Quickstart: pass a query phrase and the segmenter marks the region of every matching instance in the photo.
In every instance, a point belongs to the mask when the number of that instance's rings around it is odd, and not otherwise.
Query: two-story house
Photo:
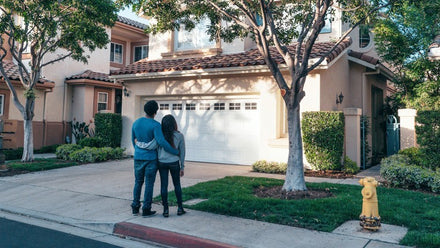
[[[186,136],[187,160],[196,161],[239,164],[250,164],[260,159],[280,161],[286,161],[288,151],[287,126],[285,105],[281,97],[280,91],[251,39],[236,40],[231,43],[209,40],[205,31],[206,26],[202,23],[190,32],[181,30],[150,36],[150,53],[148,59],[140,60],[112,73],[110,78],[121,81],[131,94],[123,97],[122,113],[124,126],[122,144],[130,154],[134,152],[130,140],[130,127],[134,120],[144,115],[142,107],[146,101],[154,99],[161,105],[157,118],[160,122],[162,115],[169,114],[175,115],[180,131]],[[351,35],[351,39],[344,40],[332,54],[328,56],[321,65],[308,75],[305,89],[306,95],[301,104],[301,111],[341,111],[345,108],[358,108],[372,120],[373,134],[370,138],[375,152],[380,153],[384,148],[385,135],[381,126],[383,121],[381,113],[387,90],[387,80],[393,76],[376,58],[372,36],[367,29],[360,28]],[[311,59],[316,58],[331,48],[336,38],[341,36],[348,27],[341,20],[340,16],[336,16],[334,20],[324,28],[313,50]]]
[[[110,70],[115,70],[142,59],[148,57],[148,37],[144,32],[145,25],[127,18],[119,16],[115,25],[107,30],[111,41],[106,48],[96,50],[89,54],[89,59],[87,65],[69,58],[46,67],[42,73],[41,83],[37,87],[37,94],[33,126],[34,130],[34,147],[38,149],[48,145],[65,143],[66,137],[71,136],[70,121],[86,122],[87,124],[93,122],[94,115],[98,112],[108,112],[121,113],[123,89],[122,84],[109,79]],[[3,148],[17,148],[23,146],[23,124],[21,115],[10,100],[10,92],[0,78],[0,115],[4,122],[4,129],[2,134],[4,138]],[[17,67],[11,58],[8,64],[8,77],[18,82]],[[57,53],[48,54],[47,60],[56,55]],[[23,96],[22,90],[18,89],[18,95]]]

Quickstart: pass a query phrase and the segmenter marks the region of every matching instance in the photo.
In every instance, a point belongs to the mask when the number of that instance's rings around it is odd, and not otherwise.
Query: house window
[[[192,103],[190,104],[186,104],[186,110],[195,110],[196,108],[196,104]]]
[[[108,102],[108,93],[104,92],[98,92],[98,104],[97,108],[98,112],[102,110],[107,110]]]
[[[135,62],[148,57],[148,45],[143,45],[141,46],[135,46],[134,49],[134,62]]]
[[[169,104],[160,104],[160,110],[169,110]]]
[[[240,110],[241,104],[239,103],[230,103],[229,106],[229,110]]]
[[[202,110],[210,110],[210,103],[200,103],[199,109]]]
[[[225,110],[225,103],[214,103],[214,110]]]
[[[370,34],[369,29],[367,25],[360,25],[359,28],[359,46],[360,48],[364,48],[368,46],[370,43]]]
[[[195,25],[195,28],[190,31],[185,30],[184,24],[180,24],[180,29],[174,31],[175,37],[174,39],[175,43],[175,51],[194,50],[199,49],[210,48],[215,47],[216,43],[215,41],[211,41],[209,36],[207,33],[208,27],[210,24],[210,20],[207,18],[205,18]]]
[[[123,62],[123,46],[120,44],[115,43],[111,43],[111,48],[110,61],[116,63],[122,64]]]
[[[4,103],[5,95],[1,94],[0,95],[0,116],[3,116],[4,112]]]
[[[182,110],[182,104],[172,104],[172,110]]]
[[[248,110],[256,110],[257,108],[257,103],[253,102],[252,103],[248,102],[249,103],[245,103],[245,109]]]

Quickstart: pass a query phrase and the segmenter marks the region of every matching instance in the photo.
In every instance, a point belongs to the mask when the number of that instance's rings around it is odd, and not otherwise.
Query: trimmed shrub
[[[430,183],[430,185],[429,185],[432,191],[432,192],[436,193],[440,193],[440,174],[437,173],[434,177],[432,181]]]
[[[79,162],[84,163],[89,163],[105,161],[112,159],[120,159],[122,158],[124,149],[120,148],[102,147],[104,148],[89,147],[85,147],[83,148],[75,151],[70,154],[70,160]]]
[[[2,151],[5,156],[5,160],[14,160],[21,159],[22,157],[23,152],[23,148],[21,147],[17,149],[6,149]]]
[[[345,172],[349,174],[354,174],[358,173],[360,169],[358,165],[352,160],[346,156],[345,155],[344,161],[344,165],[342,169]]]
[[[427,166],[429,162],[426,157],[426,156],[422,151],[421,149],[415,147],[411,147],[411,148],[404,149],[399,151],[398,154],[404,155],[408,157],[409,159],[409,163],[415,165],[417,165],[421,167],[425,167],[429,168],[429,166]]]
[[[105,146],[114,147],[120,147],[121,142],[122,130],[122,119],[121,115],[112,113],[97,113],[95,116],[95,137],[101,138]]]
[[[406,188],[411,189],[411,188],[418,189],[432,190],[433,180],[437,173],[431,170],[422,168],[422,167],[414,165],[410,163],[411,160],[405,155],[400,154],[396,154],[382,160],[380,173],[383,178],[393,186],[402,188]]]
[[[285,174],[287,169],[287,163],[279,162],[270,162],[263,160],[261,160],[254,163],[253,163],[252,167],[253,171],[258,172],[268,173],[277,174]]]
[[[57,147],[61,146],[57,144],[55,145],[45,146],[40,149],[34,151],[35,154],[52,153],[55,153],[57,148]]]
[[[79,141],[78,144],[83,147],[103,147],[103,140],[101,138],[97,137],[86,137],[88,138],[84,138]]]
[[[342,112],[304,112],[302,120],[302,128],[304,147],[305,153],[307,160],[315,170],[341,170],[341,161],[343,152],[344,138],[344,116]]]
[[[440,111],[418,111],[417,115],[416,120],[419,125],[416,126],[417,141],[421,148],[422,153],[426,154],[426,160],[427,164],[423,166],[433,169],[440,167]]]
[[[65,144],[58,147],[57,148],[55,153],[57,158],[65,160],[69,160],[70,158],[70,154],[77,150],[81,149],[81,146],[77,144]]]

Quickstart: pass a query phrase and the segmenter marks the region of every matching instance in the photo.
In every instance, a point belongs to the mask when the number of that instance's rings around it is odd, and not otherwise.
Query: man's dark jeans
[[[163,206],[166,207],[168,206],[168,172],[170,172],[175,190],[174,189],[177,200],[178,205],[181,206],[182,204],[182,191],[180,181],[180,166],[179,161],[175,161],[177,162],[169,163],[160,163],[159,161],[159,170],[161,182],[161,195]]]
[[[142,209],[151,209],[153,191],[157,170],[157,160],[134,160],[134,165],[135,183],[133,191],[133,201],[131,206],[135,208],[140,208],[140,197],[144,180],[145,178],[145,186],[144,199]]]

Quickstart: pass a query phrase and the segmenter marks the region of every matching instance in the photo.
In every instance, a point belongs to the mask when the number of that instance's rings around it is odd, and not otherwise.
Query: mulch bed
[[[29,173],[29,171],[23,170],[16,170],[11,169],[4,171],[0,171],[0,177],[5,177],[12,176],[16,175]]]
[[[310,177],[318,177],[333,178],[338,179],[353,178],[354,175],[352,174],[348,174],[344,172],[340,171],[336,171],[330,170],[323,171],[305,170],[304,173],[305,176]]]
[[[318,189],[310,189],[306,191],[301,191],[287,192],[282,190],[282,186],[266,187],[261,186],[254,189],[254,193],[257,197],[266,198],[285,199],[289,200],[308,199],[315,199],[332,197],[333,195],[329,189],[322,190]]]

